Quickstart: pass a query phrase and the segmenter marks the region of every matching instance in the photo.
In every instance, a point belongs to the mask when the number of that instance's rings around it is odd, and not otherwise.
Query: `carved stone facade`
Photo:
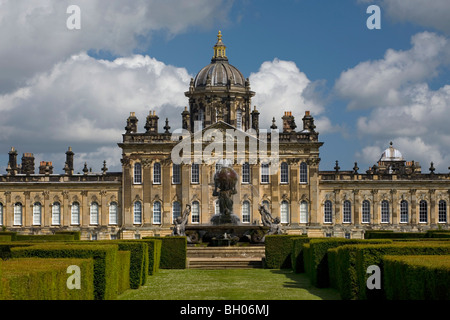
[[[146,118],[143,132],[139,132],[138,119],[132,111],[127,120],[122,142],[117,145],[122,149],[122,172],[108,172],[105,162],[101,173],[94,173],[85,166],[81,174],[74,174],[74,152],[68,148],[63,174],[53,174],[53,163],[41,162],[38,174],[34,172],[34,155],[25,153],[21,164],[17,164],[17,152],[13,147],[9,153],[7,174],[0,176],[0,224],[8,229],[28,234],[47,234],[59,230],[80,230],[84,239],[132,239],[147,236],[171,234],[174,221],[188,205],[192,206],[188,224],[209,224],[212,216],[217,213],[217,197],[213,196],[215,171],[222,165],[231,165],[239,176],[232,210],[244,224],[261,224],[260,205],[264,205],[273,216],[280,218],[283,231],[292,234],[307,234],[313,237],[322,236],[361,238],[366,229],[380,229],[403,231],[417,231],[449,227],[450,174],[436,174],[432,163],[429,174],[422,173],[419,163],[405,161],[399,151],[390,146],[381,156],[377,164],[364,173],[360,173],[357,164],[349,171],[342,171],[337,162],[333,171],[319,171],[319,150],[323,143],[319,141],[313,118],[307,110],[299,124],[288,110],[281,119],[279,132],[275,117],[270,129],[260,128],[258,109],[251,105],[252,92],[249,81],[243,77],[239,70],[229,64],[220,33],[211,63],[201,70],[185,92],[190,104],[181,114],[182,134],[172,134],[167,118],[164,127],[159,129],[159,116],[152,110]]]

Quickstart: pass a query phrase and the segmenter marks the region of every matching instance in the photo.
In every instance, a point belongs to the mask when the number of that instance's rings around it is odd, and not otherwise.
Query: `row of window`
[[[42,225],[43,207],[40,202],[33,203],[32,225]],[[61,204],[58,202],[54,202],[51,207],[51,225],[61,225]],[[23,205],[19,203],[14,204],[13,223],[14,226],[21,226],[23,223]],[[73,202],[70,207],[71,215],[71,225],[80,225],[80,204],[77,202]],[[99,225],[99,204],[93,201],[90,205],[90,225]],[[118,224],[118,206],[116,202],[111,202],[109,205],[109,224],[114,225]],[[4,207],[0,202],[0,225],[3,225],[3,217]]]
[[[280,168],[280,183],[285,184],[289,183],[289,166],[286,162],[282,162]],[[172,184],[181,184],[181,170],[180,165],[174,164],[172,166]],[[200,173],[199,164],[192,164],[191,169],[191,184],[197,184],[200,182]],[[269,173],[269,164],[261,164],[260,179],[261,183],[269,183],[270,174]],[[161,184],[161,163],[154,163],[153,168],[153,184]],[[299,169],[300,173],[299,177],[300,183],[308,183],[308,168],[306,163],[302,162]],[[244,163],[242,167],[242,183],[250,183],[251,172],[249,163]],[[134,168],[134,184],[142,184],[142,168],[140,163],[135,163]],[[218,163],[216,166],[216,171],[220,170],[222,165]]]
[[[367,200],[363,200],[361,208],[361,217],[362,223],[371,223],[371,203]],[[428,202],[422,199],[419,203],[419,223],[428,223],[429,216],[428,209]],[[343,202],[342,219],[343,223],[352,223],[352,205],[350,201],[347,200]],[[381,202],[380,214],[381,212],[381,223],[390,223],[390,204],[386,199]],[[400,203],[400,223],[409,223],[409,202],[403,199]],[[438,203],[438,223],[447,223],[447,204],[445,200],[440,200]],[[324,223],[332,223],[333,205],[330,200],[326,200],[324,204]]]

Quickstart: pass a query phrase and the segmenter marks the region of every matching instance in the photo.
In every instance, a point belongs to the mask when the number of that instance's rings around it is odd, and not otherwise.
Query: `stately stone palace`
[[[223,165],[233,166],[239,177],[233,201],[233,210],[243,224],[260,224],[261,218],[258,208],[262,204],[275,216],[280,218],[283,231],[292,234],[307,234],[313,237],[335,237],[362,238],[365,230],[378,229],[401,231],[417,231],[449,227],[450,174],[436,174],[432,164],[428,173],[422,173],[419,163],[406,161],[398,150],[391,144],[369,170],[361,172],[356,163],[352,170],[342,171],[337,163],[332,171],[319,171],[319,149],[323,144],[318,138],[313,116],[307,110],[300,122],[296,120],[290,111],[285,112],[278,129],[275,117],[270,128],[259,128],[259,111],[250,102],[254,95],[249,82],[238,69],[230,64],[219,32],[211,63],[204,67],[191,82],[185,94],[189,105],[181,114],[182,129],[178,135],[172,131],[167,120],[161,123],[157,114],[152,110],[145,120],[144,131],[139,131],[137,118],[132,111],[127,121],[122,141],[118,145],[122,150],[122,172],[109,172],[105,164],[100,173],[91,172],[85,164],[82,175],[74,171],[74,153],[70,147],[67,151],[63,174],[54,174],[52,162],[41,162],[36,173],[33,154],[24,152],[19,165],[17,149],[11,148],[6,174],[0,176],[0,224],[5,228],[27,234],[49,234],[61,230],[80,230],[83,239],[132,239],[146,236],[170,234],[174,221],[189,203],[191,210],[189,224],[209,224],[211,218],[218,210],[217,197],[213,196],[215,171]],[[226,141],[234,142],[226,159],[215,159],[221,149],[229,152],[230,148]],[[174,162],[174,155],[181,157],[183,161]],[[255,154],[251,149],[251,145],[257,146]]]

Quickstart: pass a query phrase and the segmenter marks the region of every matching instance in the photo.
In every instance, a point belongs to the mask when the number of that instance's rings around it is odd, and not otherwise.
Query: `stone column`
[[[341,203],[340,194],[340,189],[334,189],[335,198],[334,205],[334,215],[333,224],[341,224],[342,222],[342,218],[340,212],[340,201]]]
[[[435,189],[431,189],[429,190],[430,206],[430,218],[428,222],[428,225],[432,225],[437,223],[438,220],[436,210],[436,200]]]
[[[361,223],[361,212],[360,194],[358,189],[354,189],[353,192],[354,201],[353,202],[353,218],[352,220],[354,225],[357,225]]]
[[[371,221],[370,221],[372,225],[379,224],[380,222],[379,218],[379,214],[378,209],[379,211],[378,194],[378,190],[374,189],[370,192],[372,193],[373,200],[372,198],[373,206]]]
[[[392,207],[392,223],[393,225],[397,225],[399,222],[399,215],[398,206],[399,208],[398,194],[396,189],[391,189],[390,191],[391,195]]]
[[[418,223],[417,214],[417,206],[416,189],[410,189],[411,199],[411,208],[410,213],[411,211],[411,217],[410,221],[412,225],[416,225]]]

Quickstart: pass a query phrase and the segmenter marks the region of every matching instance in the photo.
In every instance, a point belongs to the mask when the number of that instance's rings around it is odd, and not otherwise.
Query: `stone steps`
[[[236,247],[230,246],[232,247],[187,247],[187,267],[195,269],[229,269],[252,268],[262,268],[265,255],[265,246],[254,246]]]

